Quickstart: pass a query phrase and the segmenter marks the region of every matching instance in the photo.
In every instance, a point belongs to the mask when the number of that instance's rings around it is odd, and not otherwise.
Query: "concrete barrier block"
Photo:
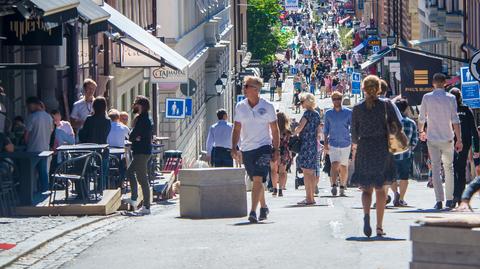
[[[179,175],[179,179],[181,183],[180,192],[180,216],[188,218],[219,218],[242,217],[247,216],[247,202],[245,180],[245,172],[243,168],[201,168],[199,169],[181,169]]]

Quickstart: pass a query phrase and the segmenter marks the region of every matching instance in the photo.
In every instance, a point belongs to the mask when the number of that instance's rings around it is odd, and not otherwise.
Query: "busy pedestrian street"
[[[383,0],[8,0],[0,2],[0,187],[0,269],[161,268],[245,268],[474,269],[480,266],[480,0]]]

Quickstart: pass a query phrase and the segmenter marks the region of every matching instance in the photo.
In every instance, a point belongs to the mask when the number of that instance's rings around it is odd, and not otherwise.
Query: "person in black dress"
[[[463,147],[462,151],[454,153],[454,201],[453,208],[458,203],[460,203],[462,194],[465,188],[466,182],[466,165],[469,153],[472,147],[472,141],[473,143],[473,149],[475,157],[478,157],[480,149],[479,146],[479,138],[473,113],[468,106],[464,105],[461,91],[457,88],[452,88],[449,92],[456,97],[457,105],[457,112],[460,119],[462,141],[463,143]]]
[[[79,132],[79,139],[80,143],[86,143],[107,144],[107,138],[111,128],[111,122],[106,113],[106,108],[107,104],[105,98],[101,97],[96,97],[92,105],[93,110],[93,114],[87,117],[84,124],[82,128]]]
[[[352,176],[352,183],[361,187],[362,191],[362,202],[364,213],[364,234],[370,238],[372,231],[370,224],[370,211],[373,189],[375,189],[376,197],[377,228],[376,229],[377,236],[381,236],[385,235],[382,224],[386,199],[386,194],[383,186],[392,181],[395,176],[395,170],[393,156],[389,151],[388,147],[387,132],[387,122],[392,130],[402,131],[402,126],[396,115],[393,107],[390,102],[378,99],[380,92],[380,79],[376,76],[370,75],[365,78],[362,83],[362,88],[365,94],[365,100],[354,106],[352,114],[352,125],[351,129],[355,164],[355,170]]]

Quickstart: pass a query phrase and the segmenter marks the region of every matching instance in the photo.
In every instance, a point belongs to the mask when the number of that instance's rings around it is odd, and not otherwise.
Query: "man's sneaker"
[[[133,211],[136,211],[138,206],[138,202],[135,200],[130,199],[132,198],[128,198],[123,200],[121,200],[125,203],[130,205]]]
[[[340,185],[340,189],[339,196],[344,197],[346,196],[345,191],[345,187],[341,186]]]
[[[443,206],[441,201],[440,201],[436,203],[434,207],[434,209],[439,210],[440,210],[444,207]]]
[[[275,188],[273,188],[272,196],[275,196],[273,197],[277,196],[277,191],[279,191]]]
[[[335,185],[333,185],[331,191],[332,196],[336,196],[337,194],[337,186]]]
[[[139,209],[139,210],[135,212],[138,215],[150,215],[151,213],[150,209],[143,206]]]
[[[267,218],[268,213],[269,215],[269,209],[267,208],[260,208],[260,215],[258,220],[261,221],[266,220]]]
[[[283,191],[281,187],[279,190],[278,188],[278,195],[279,197],[283,197]]]
[[[387,195],[386,204],[386,205],[390,203],[392,200],[391,196],[389,195]]]
[[[258,223],[258,222],[257,218],[256,213],[255,211],[251,211],[249,215],[248,219],[250,223]]]
[[[409,205],[403,200],[399,200],[399,206],[401,207],[405,207]]]
[[[456,207],[456,202],[453,200],[447,200],[445,206],[447,208],[448,208],[452,209]]]
[[[400,205],[399,200],[400,202],[400,194],[397,192],[395,192],[394,197],[393,204],[395,207],[399,207]]]

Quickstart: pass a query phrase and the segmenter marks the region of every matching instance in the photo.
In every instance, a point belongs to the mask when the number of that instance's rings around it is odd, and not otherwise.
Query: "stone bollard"
[[[245,180],[245,172],[244,168],[199,168],[197,169],[181,169],[179,174],[180,186],[180,216],[188,218],[224,218],[243,217],[247,215],[247,202]]]

